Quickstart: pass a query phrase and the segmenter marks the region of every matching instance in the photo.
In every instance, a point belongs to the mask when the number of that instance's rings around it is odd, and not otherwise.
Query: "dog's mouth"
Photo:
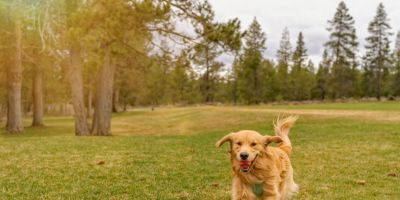
[[[253,162],[254,161],[240,161],[240,170],[243,172],[247,172],[249,171],[251,166],[252,166]]]
[[[240,171],[245,172],[246,172],[250,171],[254,164],[258,156],[258,153],[252,161],[245,160],[241,160],[239,164],[240,166]]]

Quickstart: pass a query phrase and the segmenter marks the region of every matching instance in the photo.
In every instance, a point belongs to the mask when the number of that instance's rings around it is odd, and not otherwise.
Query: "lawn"
[[[296,113],[302,115],[291,133],[294,150],[292,160],[295,171],[295,179],[301,188],[295,199],[400,199],[400,107],[399,103],[323,104],[288,106],[252,106],[248,107],[208,106],[181,108],[156,108],[155,112],[147,109],[138,109],[114,115],[112,129],[115,136],[107,137],[75,137],[73,133],[73,120],[69,117],[47,117],[45,128],[26,128],[25,133],[18,135],[8,135],[0,130],[0,199],[200,199],[230,199],[230,186],[231,174],[227,151],[229,144],[218,150],[213,146],[219,138],[231,131],[243,129],[252,129],[265,133],[272,133],[272,120],[280,113]]]

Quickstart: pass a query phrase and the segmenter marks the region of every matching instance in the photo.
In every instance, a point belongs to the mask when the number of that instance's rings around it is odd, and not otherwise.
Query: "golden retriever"
[[[288,136],[290,129],[298,118],[297,116],[290,116],[283,119],[278,119],[274,124],[275,136],[262,135],[255,131],[247,130],[231,133],[225,136],[216,143],[216,146],[219,147],[226,142],[230,142],[230,152],[233,175],[232,188],[232,199],[237,200],[251,200],[255,199],[276,200],[282,200],[289,199],[292,195],[298,191],[298,186],[293,179],[293,169],[289,158],[292,150],[292,146]],[[279,143],[278,147],[272,147],[268,146],[271,142]]]

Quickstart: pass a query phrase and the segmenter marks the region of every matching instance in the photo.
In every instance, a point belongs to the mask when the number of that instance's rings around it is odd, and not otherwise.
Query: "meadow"
[[[400,102],[373,103],[345,103],[263,106],[215,106],[165,107],[157,108],[153,111],[146,108],[115,114],[112,121],[113,136],[105,137],[76,137],[73,133],[73,121],[71,117],[45,117],[46,126],[41,128],[30,128],[26,118],[26,132],[16,135],[10,135],[0,130],[0,199],[200,199],[230,199],[231,174],[227,151],[229,144],[217,150],[214,145],[218,139],[229,132],[244,129],[252,129],[265,134],[272,134],[272,121],[280,114],[291,113],[300,115],[300,119],[292,130],[291,137],[294,148],[292,160],[295,171],[295,180],[300,186],[300,191],[294,199],[400,199]]]

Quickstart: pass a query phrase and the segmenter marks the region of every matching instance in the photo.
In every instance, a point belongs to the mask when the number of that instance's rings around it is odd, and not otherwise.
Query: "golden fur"
[[[292,150],[292,146],[288,136],[290,129],[298,118],[297,116],[290,116],[283,119],[278,119],[274,124],[275,136],[264,136],[255,131],[244,130],[226,135],[215,144],[219,147],[226,142],[230,142],[230,152],[233,175],[232,190],[232,199],[237,200],[252,200],[257,198],[253,192],[253,187],[257,184],[262,184],[262,194],[261,199],[270,200],[282,200],[289,199],[293,194],[297,192],[298,188],[297,184],[293,181],[293,169],[289,157]],[[240,152],[248,152],[248,160],[252,162],[251,169],[247,172],[241,171],[240,164],[241,159]],[[272,142],[279,143],[278,147],[271,147],[267,145]]]

